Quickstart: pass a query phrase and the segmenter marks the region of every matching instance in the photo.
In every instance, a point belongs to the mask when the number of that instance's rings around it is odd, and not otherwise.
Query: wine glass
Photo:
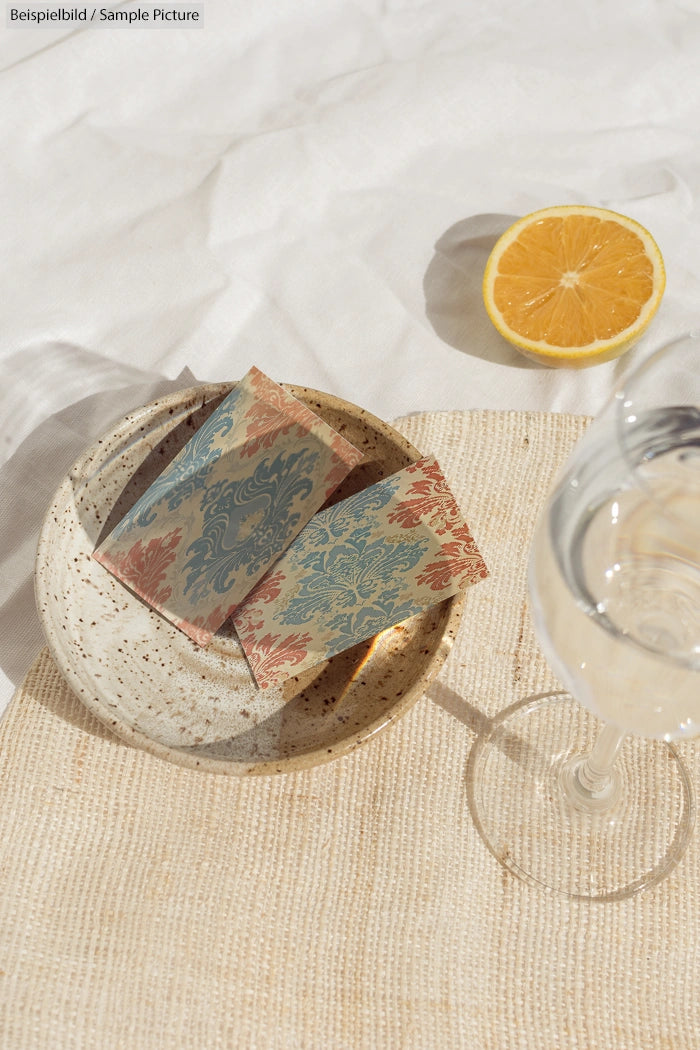
[[[621,899],[661,881],[681,859],[694,826],[695,804],[690,778],[676,743],[700,733],[700,338],[692,334],[661,348],[624,376],[611,401],[574,449],[538,521],[531,549],[528,585],[532,618],[544,655],[568,692],[544,694],[520,701],[496,717],[472,749],[468,778],[471,812],[484,841],[503,865],[523,879],[569,897],[601,901]]]

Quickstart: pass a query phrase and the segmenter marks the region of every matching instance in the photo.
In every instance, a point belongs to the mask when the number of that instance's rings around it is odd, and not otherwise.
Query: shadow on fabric
[[[92,394],[49,416],[23,440],[0,470],[0,490],[4,494],[0,506],[0,666],[11,683],[17,688],[45,642],[36,609],[34,593],[34,565],[37,542],[46,511],[59,484],[79,455],[114,422],[132,410],[168,392],[193,385],[197,382],[187,368],[173,381],[130,369],[131,377],[142,381]],[[87,351],[80,351],[78,363],[84,368]]]
[[[440,236],[434,247],[434,254],[425,274],[423,284],[427,318],[440,339],[463,353],[496,363],[527,369],[542,367],[526,358],[507,343],[494,328],[485,310],[482,295],[483,274],[489,255],[499,236],[516,220],[518,216],[497,214],[479,214],[458,221]]]

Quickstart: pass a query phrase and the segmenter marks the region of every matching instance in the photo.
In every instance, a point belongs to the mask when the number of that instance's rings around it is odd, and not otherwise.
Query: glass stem
[[[592,813],[608,809],[619,799],[621,788],[620,781],[614,771],[615,761],[626,734],[611,725],[606,725],[601,732],[591,752],[584,756],[576,755],[569,758],[562,771],[562,780],[566,795],[575,808]]]
[[[592,751],[581,761],[576,774],[583,788],[595,794],[605,790],[612,777],[614,764],[625,734],[612,725],[606,725],[601,732]]]

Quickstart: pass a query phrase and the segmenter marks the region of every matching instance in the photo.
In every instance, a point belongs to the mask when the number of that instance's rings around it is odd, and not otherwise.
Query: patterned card
[[[422,611],[487,576],[488,571],[435,458],[428,457],[315,515],[283,556],[235,612],[233,622],[258,685],[263,688],[280,682]]]
[[[237,385],[92,555],[115,576],[203,647],[284,550],[363,455],[318,416],[254,367]]]

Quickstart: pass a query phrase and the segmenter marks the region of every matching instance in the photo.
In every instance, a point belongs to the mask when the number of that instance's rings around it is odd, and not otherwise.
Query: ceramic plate
[[[220,773],[241,774],[284,772],[310,767],[344,754],[374,736],[411,707],[446,660],[456,630],[463,597],[452,598],[284,683],[283,687],[258,690],[233,630],[226,623],[204,650],[138,599],[91,557],[92,551],[228,393],[232,384],[215,384],[173,393],[127,416],[78,460],[57,491],[44,523],[37,552],[36,579],[37,602],[46,637],[56,663],[84,705],[120,737],[152,753],[182,765]],[[351,404],[308,388],[286,388],[366,453],[332,498],[343,498],[418,459],[420,453],[391,427]]]

